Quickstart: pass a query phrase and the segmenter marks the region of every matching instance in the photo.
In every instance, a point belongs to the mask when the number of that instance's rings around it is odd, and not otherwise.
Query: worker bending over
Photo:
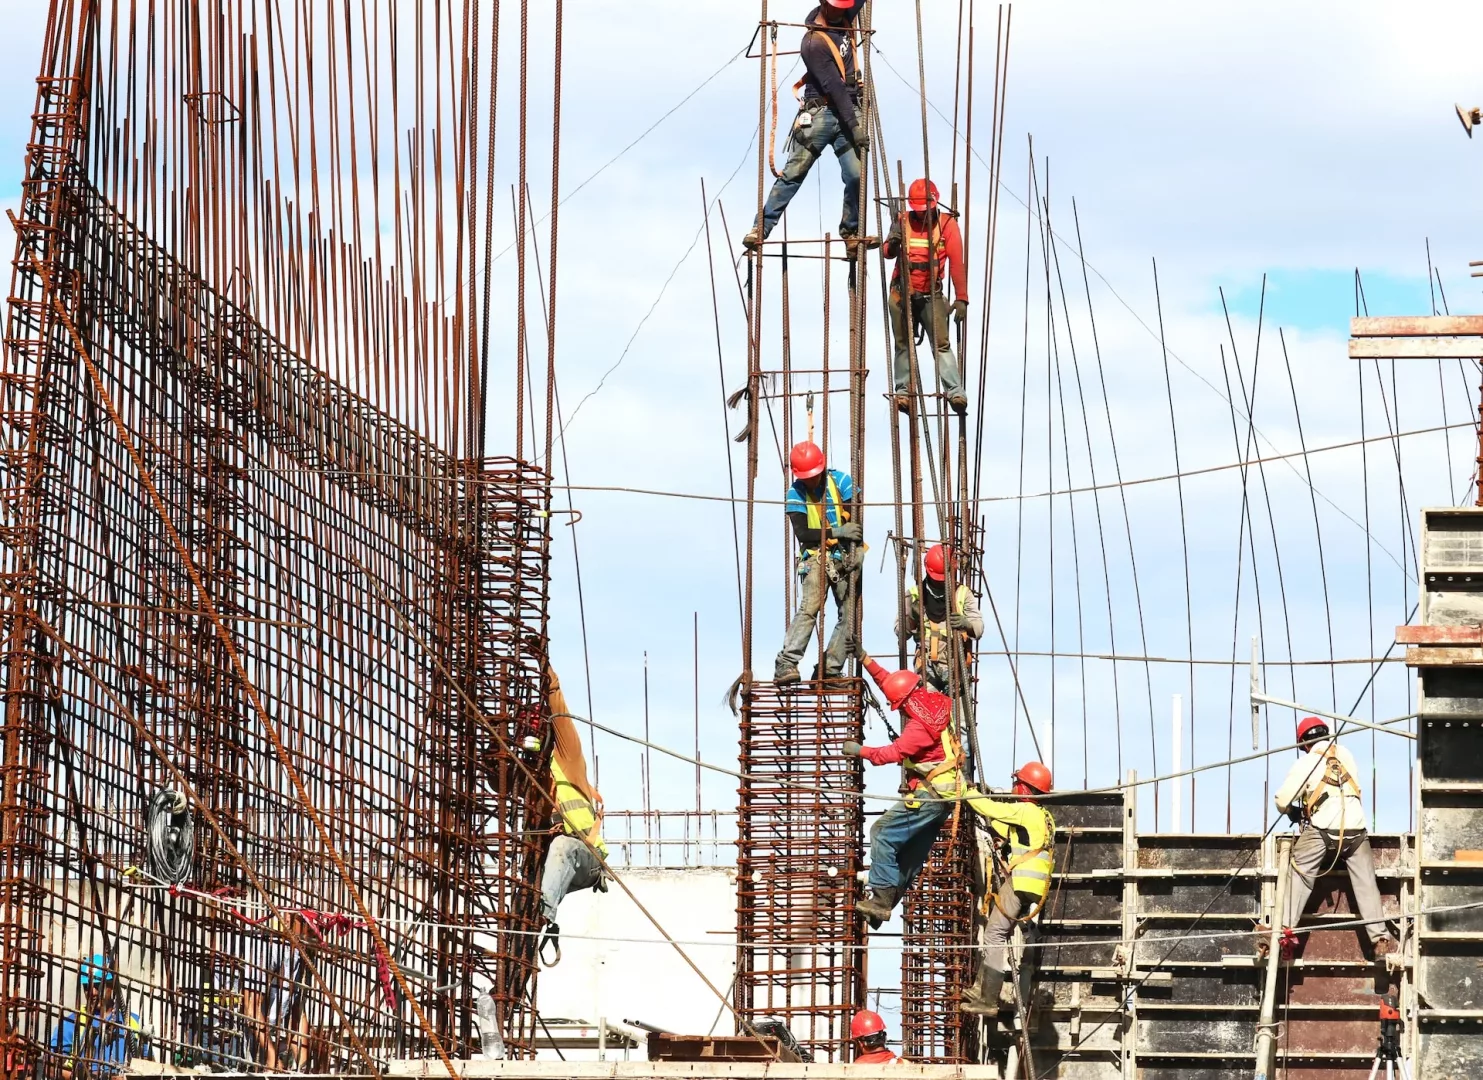
[[[801,681],[798,665],[812,636],[816,617],[823,608],[826,591],[834,595],[838,619],[825,651],[823,677],[838,677],[851,651],[862,524],[850,520],[855,491],[852,477],[838,470],[826,469],[824,452],[817,444],[807,441],[796,444],[789,455],[794,480],[786,494],[785,511],[799,544],[797,571],[800,578],[799,605],[775,662],[774,681],[781,686]]]
[[[950,674],[952,663],[950,641],[952,634],[958,634],[961,640],[965,674],[971,658],[971,645],[982,636],[984,624],[977,600],[970,588],[962,584],[957,585],[950,606],[946,592],[946,570],[947,552],[943,545],[937,544],[928,550],[923,561],[922,591],[914,583],[907,588],[903,613],[897,622],[896,633],[910,635],[916,643],[915,665],[929,687],[943,693],[950,693]]]
[[[602,804],[600,795],[588,779],[581,743],[555,672],[548,666],[548,697],[554,742],[550,764],[551,792],[554,808],[553,836],[545,861],[541,884],[541,909],[546,926],[542,949],[549,940],[555,948],[554,964],[560,958],[558,914],[559,905],[570,892],[588,889],[607,892],[604,862],[608,851],[601,835]]]
[[[907,773],[908,794],[889,808],[872,826],[868,894],[856,907],[877,926],[888,920],[895,905],[923,867],[942,824],[954,811],[953,797],[967,792],[961,773],[962,755],[953,726],[951,701],[947,696],[922,686],[920,676],[912,670],[889,672],[864,654],[860,660],[886,696],[889,709],[899,710],[905,721],[900,736],[885,746],[869,747],[850,740],[843,745],[844,755],[858,756],[875,765],[902,764]]]
[[[857,69],[857,43],[854,28],[865,0],[825,0],[804,19],[809,26],[800,46],[800,56],[807,72],[794,91],[802,90],[801,104],[789,137],[790,156],[770,191],[759,220],[743,239],[743,246],[754,251],[771,232],[825,147],[832,148],[839,163],[844,192],[839,234],[852,252],[858,232],[861,155],[866,151],[868,138],[861,106],[861,84]]]
[[[985,818],[993,836],[992,865],[985,947],[975,983],[965,993],[959,1007],[968,1014],[997,1016],[1000,994],[1008,966],[1008,945],[1016,924],[1034,919],[1045,902],[1054,865],[1055,824],[1050,812],[1033,801],[1052,790],[1052,773],[1043,763],[1031,761],[1012,774],[1014,802],[976,796],[968,804]]]
[[[895,403],[902,412],[908,408],[913,394],[910,343],[916,326],[924,328],[936,354],[941,391],[958,414],[966,413],[967,401],[957,363],[950,348],[947,299],[943,289],[944,277],[950,269],[955,298],[952,308],[954,318],[959,327],[967,319],[967,276],[963,258],[961,234],[954,215],[939,213],[937,186],[922,178],[909,185],[908,212],[896,220],[882,248],[886,257],[897,260],[891,281],[889,308],[895,349],[893,374]],[[910,287],[910,313],[906,305],[907,289],[901,278],[903,254]]]
[[[1327,721],[1310,715],[1297,724],[1297,741],[1305,753],[1292,767],[1275,795],[1277,808],[1303,827],[1292,849],[1292,872],[1283,919],[1285,931],[1298,925],[1318,876],[1342,863],[1347,867],[1355,900],[1377,959],[1396,951],[1399,943],[1387,932],[1356,774],[1358,769],[1353,754],[1330,737]]]
[[[875,1011],[859,1010],[854,1015],[851,1022],[851,1036],[855,1050],[852,1062],[856,1064],[886,1064],[899,1061],[898,1056],[886,1047],[887,1034],[883,1019]]]

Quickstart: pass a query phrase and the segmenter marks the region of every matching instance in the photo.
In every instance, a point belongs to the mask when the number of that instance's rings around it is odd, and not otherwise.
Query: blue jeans
[[[547,923],[555,923],[558,907],[569,892],[597,887],[604,880],[601,863],[589,848],[576,837],[563,834],[553,838],[546,858],[541,883],[541,904],[543,917]]]
[[[871,828],[871,854],[868,881],[870,889],[892,888],[905,891],[926,862],[941,826],[952,814],[954,802],[924,796],[917,808],[911,808],[903,801],[898,801],[879,818]]]
[[[822,105],[800,112],[798,117],[811,116],[810,126],[800,127],[796,121],[788,144],[791,149],[790,157],[773,186],[763,209],[760,232],[763,239],[771,233],[789,203],[826,147],[832,147],[839,162],[844,191],[842,215],[839,230],[841,236],[857,234],[859,224],[859,183],[861,172],[860,159],[830,107]]]

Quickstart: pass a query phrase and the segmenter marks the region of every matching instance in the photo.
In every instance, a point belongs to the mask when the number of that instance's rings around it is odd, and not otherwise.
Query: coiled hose
[[[193,869],[193,844],[194,822],[184,793],[171,789],[160,789],[150,799],[146,813],[147,855],[148,870],[155,879],[170,884],[183,884],[190,876]]]

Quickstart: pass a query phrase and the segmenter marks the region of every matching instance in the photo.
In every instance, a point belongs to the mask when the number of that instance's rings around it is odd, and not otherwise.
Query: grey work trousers
[[[1364,829],[1344,832],[1342,851],[1338,850],[1340,833],[1320,829],[1306,824],[1292,847],[1292,864],[1283,925],[1290,928],[1297,926],[1313,890],[1319,873],[1336,862],[1335,853],[1339,851],[1337,863],[1347,867],[1360,918],[1367,921],[1365,929],[1373,943],[1388,936],[1377,879],[1367,833]]]
[[[890,293],[889,311],[894,343],[893,384],[895,393],[907,393],[912,390],[911,339],[915,326],[922,325],[926,331],[926,339],[935,354],[942,394],[952,397],[962,393],[962,378],[951,348],[948,313],[949,305],[943,292],[935,291],[930,297],[926,294],[912,294],[912,320],[907,320],[905,298],[898,287],[893,287]],[[933,388],[924,375],[921,388],[926,393],[933,393]]]
[[[547,923],[554,923],[561,902],[569,892],[592,888],[600,884],[603,877],[602,864],[589,847],[573,835],[561,834],[552,840],[544,865],[541,884],[541,904],[543,917]]]
[[[812,557],[800,561],[799,608],[790,625],[775,663],[775,676],[797,668],[812,638],[816,618],[824,606],[826,591],[833,593],[837,609],[837,621],[825,651],[823,677],[834,677],[839,675],[853,649],[853,630],[857,575],[855,551],[851,550],[833,562],[832,573],[825,566],[827,559]]]
[[[1039,903],[1039,898],[1031,894],[1015,890],[1008,879],[1000,882],[996,895],[998,903],[992,903],[987,921],[982,965],[984,971],[1005,971],[1009,970],[1008,955],[1008,946],[1019,918],[1028,910],[1034,909]]]

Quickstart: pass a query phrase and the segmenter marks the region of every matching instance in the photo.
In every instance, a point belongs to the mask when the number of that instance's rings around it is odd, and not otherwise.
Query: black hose
[[[171,884],[183,884],[190,876],[193,869],[193,844],[194,824],[188,803],[183,793],[172,789],[159,789],[151,798],[146,812],[147,860],[149,873],[159,881]]]

